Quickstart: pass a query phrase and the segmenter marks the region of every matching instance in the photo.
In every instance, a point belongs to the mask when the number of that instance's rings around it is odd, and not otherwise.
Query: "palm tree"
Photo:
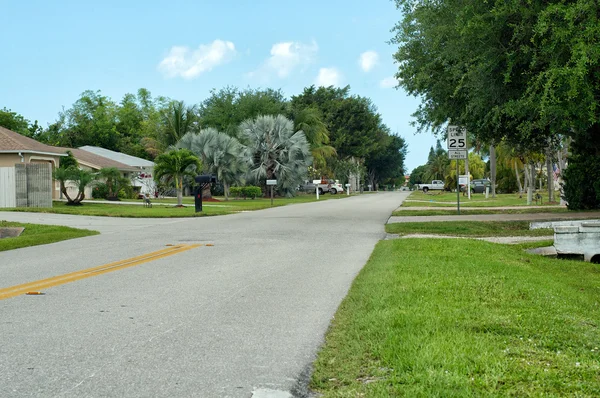
[[[163,113],[163,119],[166,127],[163,139],[165,147],[167,147],[175,144],[187,133],[194,127],[197,118],[195,106],[188,106],[187,108],[183,101],[173,101]]]
[[[118,200],[118,196],[120,189],[127,185],[130,181],[126,178],[121,176],[121,172],[117,168],[113,167],[109,167],[100,169],[98,173],[98,177],[103,178],[105,181],[108,190],[108,194],[107,199],[112,200]]]
[[[154,178],[156,182],[163,181],[167,183],[174,183],[177,193],[177,207],[183,207],[182,201],[183,197],[183,181],[186,176],[194,177],[201,168],[201,163],[197,157],[193,153],[187,149],[179,149],[167,152],[160,155],[155,159]]]
[[[312,162],[310,146],[303,131],[294,132],[293,122],[281,115],[273,116],[260,116],[255,119],[245,120],[240,127],[240,134],[248,145],[248,149],[252,157],[252,165],[249,172],[250,179],[264,186],[264,179],[277,179],[280,191],[290,197],[294,194],[297,186],[303,181],[307,174],[308,167]]]
[[[218,181],[223,182],[225,200],[228,200],[229,192],[229,187],[237,183],[242,183],[249,166],[250,160],[245,147],[240,144],[238,140],[213,128],[208,128],[199,131],[197,134],[190,132],[184,135],[175,147],[188,149],[201,159],[207,173],[216,174]]]
[[[327,128],[321,117],[319,110],[313,107],[301,109],[294,118],[294,125],[295,131],[303,131],[309,144],[310,142],[311,153],[313,157],[313,167],[318,170],[323,169],[326,165],[327,158],[331,158],[337,154],[335,148],[329,145],[330,141]]]
[[[85,170],[81,170],[75,166],[71,166],[64,168],[58,168],[54,170],[53,175],[55,180],[59,181],[62,193],[67,199],[67,205],[82,205],[82,202],[85,198],[85,189],[95,178],[94,174]],[[76,185],[78,192],[75,198],[71,198],[68,194],[66,183],[69,181]]]

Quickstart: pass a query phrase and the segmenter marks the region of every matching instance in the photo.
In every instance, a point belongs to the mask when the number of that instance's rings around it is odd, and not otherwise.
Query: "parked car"
[[[434,180],[429,184],[416,184],[415,186],[417,190],[421,190],[425,193],[426,193],[430,190],[444,190],[444,182],[441,180]]]
[[[491,182],[489,180],[485,179],[478,179],[471,181],[471,192],[474,193],[485,193],[485,188],[491,186]]]
[[[319,195],[328,192],[334,194],[340,193],[344,191],[342,184],[340,184],[338,180],[324,180],[318,185]],[[311,182],[308,182],[300,187],[300,190],[307,193],[315,193],[317,188],[315,184]]]

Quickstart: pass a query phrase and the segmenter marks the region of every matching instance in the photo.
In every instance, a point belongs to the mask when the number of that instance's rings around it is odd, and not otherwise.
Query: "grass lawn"
[[[97,235],[99,232],[83,229],[77,229],[68,227],[45,225],[10,222],[0,220],[0,227],[24,227],[25,229],[19,237],[0,239],[0,251],[3,251],[32,246],[52,243],[64,240],[93,235]]]
[[[154,205],[151,209],[138,205],[112,204],[88,202],[80,206],[68,206],[63,202],[55,201],[52,208],[5,208],[0,211],[16,211],[81,215],[140,218],[155,218],[190,217],[222,215],[245,211],[259,210],[271,207],[270,199],[262,199],[232,200],[220,202],[203,202],[203,212],[195,213],[193,198],[184,198],[184,204],[188,207],[180,208],[174,207],[177,199],[162,199],[172,205]],[[273,207],[281,206],[298,203],[316,202],[315,196],[303,195],[292,198],[276,198],[273,203]],[[322,195],[320,200],[333,200],[348,197],[344,195]]]
[[[406,207],[420,207],[424,206],[431,207],[456,207],[456,193],[441,191],[431,191],[427,195],[420,191],[414,191],[401,206]],[[518,194],[497,194],[495,200],[490,197],[486,200],[484,194],[472,194],[470,200],[461,194],[460,199],[461,207],[490,207],[513,206],[527,206],[527,198],[525,194],[520,199]],[[548,193],[540,192],[543,198],[543,205],[548,206]],[[535,206],[535,201],[532,202]],[[558,194],[555,196],[558,198]]]
[[[385,224],[386,232],[400,235],[415,234],[432,234],[469,237],[516,236],[553,236],[553,229],[541,229],[529,230],[530,221],[473,221],[469,222],[461,221],[441,221],[439,222],[427,222],[423,223],[415,222]]]
[[[326,342],[315,361],[311,387],[326,397],[504,397],[548,396],[600,397],[600,266],[589,263],[550,259],[525,253],[521,248],[472,240],[458,242],[441,239],[406,239],[380,242],[338,310],[326,336]]]

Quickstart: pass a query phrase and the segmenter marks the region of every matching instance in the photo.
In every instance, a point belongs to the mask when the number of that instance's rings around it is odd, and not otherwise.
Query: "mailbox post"
[[[270,186],[270,192],[271,202],[271,206],[273,206],[273,188],[276,184],[277,186],[277,180],[266,180],[266,185],[269,186]]]
[[[315,185],[316,191],[316,199],[319,200],[319,184],[321,184],[321,180],[313,180],[313,184]]]
[[[210,175],[199,175],[195,177],[195,182],[200,185],[198,187],[194,192],[195,202],[195,212],[197,213],[202,211],[202,196],[203,190],[206,186],[217,182],[216,176]]]
[[[349,192],[351,184],[345,184],[346,189],[348,197],[350,194],[350,192]]]

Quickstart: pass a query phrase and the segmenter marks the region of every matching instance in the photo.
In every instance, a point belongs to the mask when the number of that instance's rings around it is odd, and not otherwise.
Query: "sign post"
[[[313,180],[313,184],[315,185],[316,191],[316,199],[319,200],[319,185],[321,182],[321,180]]]
[[[460,214],[460,193],[459,170],[459,159],[467,159],[468,154],[467,145],[467,130],[458,126],[449,125],[447,128],[447,135],[448,139],[447,144],[449,159],[456,160],[457,197],[457,210],[459,216]]]
[[[273,188],[276,184],[277,186],[277,180],[266,180],[266,185],[269,186],[270,186],[271,207],[273,206]]]

